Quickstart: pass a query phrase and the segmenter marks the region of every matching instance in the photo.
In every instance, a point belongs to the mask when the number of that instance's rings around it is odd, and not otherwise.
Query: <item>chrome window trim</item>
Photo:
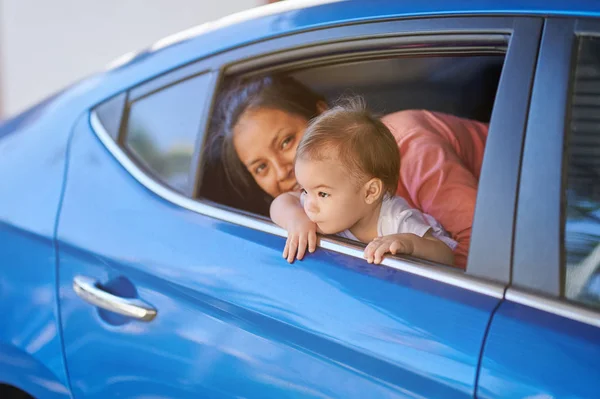
[[[90,124],[95,134],[105,147],[127,172],[141,184],[156,195],[178,206],[203,215],[282,237],[287,237],[287,232],[283,229],[270,222],[224,209],[218,208],[197,200],[186,197],[160,184],[138,167],[109,135],[100,121],[95,111],[90,111]],[[424,265],[417,262],[395,258],[385,258],[381,265],[422,277],[437,281],[474,292],[499,299],[503,299],[505,287],[500,284],[482,281],[459,271],[444,270],[434,266]],[[357,258],[363,259],[363,250],[360,246],[339,242],[331,238],[321,237],[319,247],[325,249]]]
[[[517,303],[546,312],[590,325],[596,327],[600,327],[600,313],[583,308],[574,304],[568,303],[562,300],[543,297],[539,295],[533,294],[513,288],[508,288],[505,295],[506,300]]]

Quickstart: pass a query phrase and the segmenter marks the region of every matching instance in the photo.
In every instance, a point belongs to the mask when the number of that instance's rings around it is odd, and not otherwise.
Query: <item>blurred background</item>
[[[59,0],[46,1],[40,0],[0,0],[0,120],[11,117],[53,93],[78,80],[102,69],[116,58],[130,51],[144,48],[163,37],[208,21],[275,1],[263,0]]]

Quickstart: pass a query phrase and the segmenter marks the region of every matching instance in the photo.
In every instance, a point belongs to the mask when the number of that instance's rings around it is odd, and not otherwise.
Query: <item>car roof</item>
[[[287,0],[282,2],[270,4],[233,14],[217,20],[203,24],[161,39],[143,51],[128,53],[109,64],[108,68],[120,67],[135,63],[138,57],[147,58],[152,54],[173,46],[192,41],[201,42],[202,53],[195,53],[196,58],[277,36],[321,27],[394,18],[428,16],[519,15],[600,17],[600,3],[596,0],[575,0],[571,1],[541,0],[439,0],[417,1],[382,0]]]
[[[598,0],[541,1],[537,0],[429,0],[425,1],[375,0],[287,0],[282,2],[265,5],[209,22],[164,38],[141,51],[130,52],[112,62],[103,70],[73,85],[54,98],[54,103],[76,103],[86,108],[120,92],[167,71],[211,55],[271,38],[309,30],[364,22],[416,17],[529,15],[534,16],[575,16],[599,18],[600,10]]]

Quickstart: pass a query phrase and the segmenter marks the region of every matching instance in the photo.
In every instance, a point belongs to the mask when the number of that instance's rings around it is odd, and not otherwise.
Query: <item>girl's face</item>
[[[294,162],[297,146],[307,127],[308,121],[303,117],[280,110],[271,108],[247,109],[239,119],[233,130],[233,144],[239,158],[257,183],[265,192],[274,197],[285,192],[300,190],[294,171]]]

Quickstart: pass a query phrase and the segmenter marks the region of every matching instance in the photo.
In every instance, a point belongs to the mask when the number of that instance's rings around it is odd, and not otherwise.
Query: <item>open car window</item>
[[[358,95],[364,99],[370,111],[382,116],[404,110],[425,110],[443,113],[489,124],[505,56],[502,50],[495,49],[479,54],[468,54],[393,57],[329,63],[278,72],[292,77],[315,92],[324,96],[329,104],[334,104],[341,98]],[[219,152],[222,147],[221,143],[214,144],[209,138],[204,157],[205,164],[200,196],[226,206],[268,216],[268,206],[271,200],[252,180],[252,189],[241,192],[230,184],[220,162]],[[210,134],[218,135],[223,118],[218,99]],[[223,86],[227,87],[228,81],[238,77],[234,75],[226,78]],[[473,174],[478,176],[480,171],[474,169]]]

